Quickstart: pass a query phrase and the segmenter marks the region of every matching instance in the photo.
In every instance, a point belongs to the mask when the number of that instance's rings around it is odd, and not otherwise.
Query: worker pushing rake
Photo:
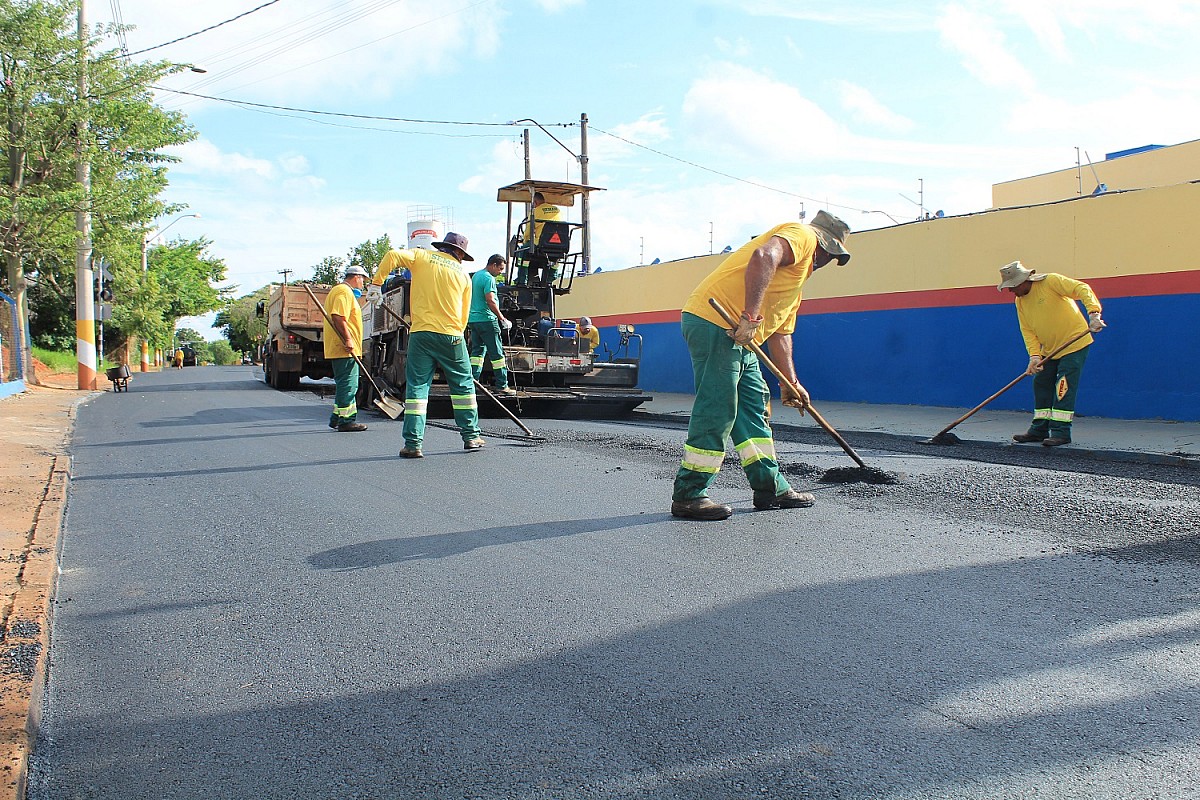
[[[777,225],[729,255],[694,291],[682,308],[681,327],[694,367],[696,395],[683,456],[674,482],[671,513],[678,518],[709,521],[725,520],[733,514],[731,506],[713,501],[707,492],[724,462],[726,442],[730,437],[753,491],[753,504],[756,510],[805,508],[814,505],[814,495],[794,490],[781,473],[767,416],[768,387],[758,365],[761,357],[780,379],[782,404],[808,412],[834,436],[863,471],[870,469],[813,409],[810,397],[795,375],[791,339],[804,283],[814,271],[835,260],[843,267],[851,257],[844,243],[850,228],[842,221],[822,210],[809,223],[789,222]],[[763,343],[771,350],[771,359],[762,351]],[[725,309],[741,312],[736,320]]]
[[[1054,273],[1039,274],[1015,260],[1001,268],[1001,281],[996,289],[1010,292],[1014,297],[1020,329],[1030,358],[1027,370],[933,436],[920,443],[954,445],[961,441],[951,430],[1029,376],[1034,376],[1034,418],[1028,430],[1012,436],[1015,443],[1040,443],[1047,448],[1071,444],[1075,405],[1082,368],[1093,341],[1092,335],[1107,326],[1101,317],[1101,304],[1088,284]],[[1085,319],[1080,312],[1077,303],[1082,303],[1088,314]]]

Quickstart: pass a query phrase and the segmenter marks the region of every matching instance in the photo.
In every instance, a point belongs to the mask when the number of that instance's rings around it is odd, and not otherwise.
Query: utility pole
[[[581,203],[581,218],[584,236],[582,252],[583,266],[583,275],[591,272],[591,262],[590,258],[591,246],[590,203],[590,192],[585,191],[582,196]],[[581,153],[579,157],[581,183],[585,186],[589,185],[588,167],[589,161],[587,132],[588,118],[586,113],[581,113]]]
[[[283,281],[284,285],[288,285],[288,277],[293,270],[285,269],[279,271],[279,274],[283,275]]]
[[[77,25],[78,45],[78,112],[80,116],[76,126],[76,180],[82,189],[81,207],[75,213],[76,231],[76,320],[77,388],[91,390],[96,388],[97,380],[96,372],[97,368],[95,319],[93,297],[93,276],[91,267],[90,208],[91,195],[90,162],[87,152],[88,118],[88,63],[89,55],[86,13],[86,0],[79,0]]]

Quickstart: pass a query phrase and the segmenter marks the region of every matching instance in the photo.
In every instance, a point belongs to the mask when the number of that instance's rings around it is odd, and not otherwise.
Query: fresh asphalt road
[[[808,510],[753,513],[741,471],[729,460],[712,493],[738,511],[726,524],[677,521],[666,513],[684,431],[614,422],[528,421],[547,441],[533,446],[491,437],[487,450],[466,454],[455,431],[431,428],[424,461],[399,460],[400,423],[371,415],[365,434],[337,434],[325,427],[330,403],[306,392],[276,393],[249,367],[209,367],[137,376],[128,393],[105,393],[79,409],[41,737],[32,764],[30,798],[92,798],[1200,798],[1200,508],[1195,471],[1161,467],[1046,461],[1062,469],[959,459],[956,448],[859,449],[870,464],[903,474],[898,485],[819,484],[824,469],[852,464],[827,438],[778,443],[797,488],[814,488],[819,504]],[[486,420],[490,431],[519,432],[505,420]]]

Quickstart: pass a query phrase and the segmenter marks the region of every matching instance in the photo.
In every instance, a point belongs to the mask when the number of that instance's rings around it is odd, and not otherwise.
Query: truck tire
[[[298,372],[288,372],[278,371],[276,373],[277,379],[276,388],[282,391],[291,391],[299,388],[301,374]]]

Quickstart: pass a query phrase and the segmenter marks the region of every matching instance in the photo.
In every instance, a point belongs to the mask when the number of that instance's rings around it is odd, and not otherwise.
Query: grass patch
[[[72,351],[68,352],[51,350],[35,346],[32,348],[34,357],[54,372],[75,372],[77,368],[77,354]],[[97,368],[102,371],[113,365],[106,358],[103,363]]]

